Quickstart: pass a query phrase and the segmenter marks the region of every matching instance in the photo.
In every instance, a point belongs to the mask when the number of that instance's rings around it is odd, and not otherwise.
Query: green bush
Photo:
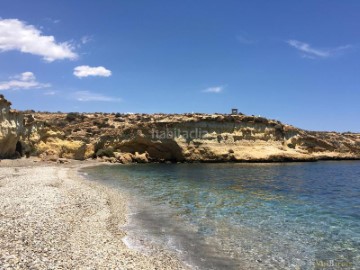
[[[111,148],[106,148],[104,149],[100,149],[96,152],[96,156],[99,157],[105,157],[103,156],[110,157],[114,157],[114,150]]]
[[[66,120],[69,122],[75,121],[79,116],[79,113],[77,113],[71,112],[66,115]]]
[[[287,147],[294,149],[295,149],[296,145],[291,143],[290,143],[286,145],[289,146]]]

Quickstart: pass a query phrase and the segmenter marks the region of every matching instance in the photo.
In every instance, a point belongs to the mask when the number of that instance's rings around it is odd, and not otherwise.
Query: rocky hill
[[[360,159],[360,134],[351,133],[321,132],[309,132],[277,121],[259,117],[242,115],[200,114],[109,114],[98,113],[92,114],[68,113],[70,114],[24,112],[23,117],[18,113],[11,114],[7,109],[1,116],[0,152],[2,156],[9,156],[16,148],[16,142],[21,140],[22,150],[32,155],[39,155],[45,159],[69,158],[81,160],[91,158],[97,158],[112,162],[128,163],[133,162],[224,162],[231,161],[235,162],[302,161],[307,161],[327,159]],[[9,121],[12,123],[8,130]]]
[[[5,99],[3,95],[0,95],[0,157],[12,157],[15,155],[17,144],[19,148],[20,143],[18,143],[20,139],[21,135],[24,131],[24,121],[23,116],[20,112],[14,111],[10,109],[11,103]]]

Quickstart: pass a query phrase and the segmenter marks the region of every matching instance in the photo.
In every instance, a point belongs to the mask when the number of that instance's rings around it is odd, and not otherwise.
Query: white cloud
[[[220,93],[224,90],[224,86],[213,86],[215,87],[210,87],[202,91],[205,93]]]
[[[98,76],[107,77],[111,76],[112,72],[102,66],[94,67],[92,67],[85,65],[81,66],[78,66],[74,68],[74,70],[73,74],[77,77],[79,78],[91,76]]]
[[[36,79],[35,75],[31,72],[25,72],[15,76],[8,78],[11,80],[0,82],[0,90],[10,90],[29,89],[35,89],[46,88],[51,86],[50,84],[37,82]]]
[[[92,37],[90,36],[83,36],[81,39],[81,43],[84,44],[86,44],[90,42],[91,40],[92,42]]]
[[[41,31],[32,25],[29,25],[17,19],[0,19],[0,52],[16,50],[24,53],[28,53],[41,56],[45,61],[51,62],[55,60],[68,59],[75,59],[79,56],[73,51],[73,47],[68,42],[56,43],[54,36],[46,36],[42,35]]]
[[[12,78],[17,79],[21,81],[34,81],[36,79],[33,73],[31,72],[24,72],[18,75],[13,76]]]
[[[101,94],[95,93],[88,91],[77,91],[71,96],[78,101],[85,102],[97,101],[108,102],[120,102],[121,100],[122,99],[108,96]]]
[[[296,40],[288,40],[287,43],[291,46],[302,52],[304,58],[308,58],[312,59],[317,58],[328,58],[336,55],[342,52],[347,49],[351,48],[353,46],[349,45],[341,46],[335,48],[329,49],[317,49],[310,46],[310,44]]]

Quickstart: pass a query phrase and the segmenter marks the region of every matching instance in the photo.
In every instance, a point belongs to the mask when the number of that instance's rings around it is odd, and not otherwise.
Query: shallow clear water
[[[360,161],[329,162],[258,164],[155,164],[102,166],[85,169],[91,179],[129,193],[132,199],[130,207],[131,217],[126,227],[130,233],[127,241],[137,246],[146,241],[172,249],[186,262],[198,269],[324,269],[320,267],[334,264],[335,269],[360,269]]]

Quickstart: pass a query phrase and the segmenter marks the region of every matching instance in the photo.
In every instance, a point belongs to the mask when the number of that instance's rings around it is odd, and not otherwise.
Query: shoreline
[[[106,163],[95,161],[74,161],[64,164],[43,162],[30,158],[31,159],[3,160],[0,164],[0,270],[5,269],[134,269],[209,269],[201,262],[192,260],[162,243],[155,242],[138,232],[131,222],[133,212],[130,206],[137,199],[125,191],[112,188],[95,180],[86,177],[82,169],[86,167],[94,167],[103,165],[114,166],[119,164]],[[256,262],[249,260],[250,265],[244,266],[245,261],[241,263],[241,268],[233,269],[252,269],[260,265]],[[199,255],[201,251],[195,249],[190,253]],[[155,212],[151,208],[150,215]]]
[[[82,269],[94,268],[99,269],[189,269],[169,251],[154,248],[147,254],[128,247],[123,240],[127,233],[121,228],[126,224],[127,199],[125,195],[94,182],[86,180],[80,173],[80,169],[89,166],[94,166],[102,164],[98,162],[74,162],[67,164],[51,164],[23,159],[19,160],[8,160],[0,162],[0,235],[0,269],[55,269],[59,268]]]
[[[282,162],[275,166],[267,166],[264,168],[274,168],[272,174],[266,169],[261,168],[263,174],[259,174],[258,179],[264,179],[271,175],[275,176],[271,182],[275,179],[276,185],[275,193],[258,192],[248,192],[248,196],[239,200],[237,205],[241,205],[245,202],[249,202],[250,207],[246,208],[246,205],[243,209],[240,214],[249,217],[242,220],[240,227],[234,230],[236,226],[232,227],[221,227],[217,226],[214,228],[222,228],[224,233],[221,238],[211,237],[211,234],[205,234],[206,242],[213,244],[212,239],[216,243],[226,243],[218,248],[215,248],[217,257],[220,255],[220,250],[229,243],[243,243],[239,246],[234,245],[229,249],[225,248],[224,251],[230,251],[231,258],[238,258],[240,262],[236,268],[224,267],[200,267],[200,269],[264,269],[266,262],[270,269],[277,266],[284,269],[286,264],[290,269],[292,264],[310,267],[308,263],[313,266],[318,258],[325,255],[319,255],[316,250],[319,248],[316,244],[308,246],[304,244],[303,240],[308,243],[306,239],[298,238],[299,235],[304,235],[307,230],[302,224],[308,224],[322,234],[322,229],[312,223],[314,220],[318,221],[315,216],[310,219],[306,218],[302,219],[302,217],[308,217],[309,209],[313,209],[315,213],[322,204],[318,200],[310,201],[308,199],[302,200],[303,191],[318,189],[321,196],[322,189],[315,185],[311,175],[303,175],[303,171],[315,172],[314,176],[318,176],[319,167],[311,164],[306,164],[300,165],[300,171],[288,163],[285,173],[282,178],[279,173],[283,168],[279,170],[277,167],[282,166]],[[185,212],[187,217],[191,211],[182,211],[188,209],[197,204],[200,210],[196,212],[198,217],[200,217],[200,223],[192,223],[201,225],[201,217],[207,216],[215,220],[216,215],[208,214],[208,211],[201,211],[201,209],[207,209],[208,206],[223,205],[221,198],[231,198],[232,196],[227,197],[221,196],[219,201],[214,190],[220,190],[224,185],[216,186],[210,184],[208,187],[209,193],[205,188],[197,192],[191,192],[196,189],[196,185],[190,185],[191,179],[187,173],[186,176],[179,171],[165,170],[161,181],[162,170],[157,171],[156,166],[138,165],[137,167],[125,169],[124,175],[119,172],[119,178],[115,167],[110,167],[109,170],[106,166],[89,171],[89,175],[93,175],[94,179],[104,178],[104,185],[121,188],[121,190],[128,189],[130,194],[138,194],[134,198],[139,198],[140,204],[134,206],[134,210],[135,216],[131,216],[137,224],[132,224],[130,232],[139,231],[138,235],[145,231],[149,239],[158,242],[162,242],[170,240],[168,236],[173,236],[169,242],[172,248],[181,247],[177,250],[181,259],[182,251],[187,251],[187,254],[194,254],[199,259],[207,263],[210,256],[201,256],[201,252],[204,251],[204,245],[200,248],[196,244],[194,249],[187,247],[183,248],[185,243],[192,243],[187,239],[191,239],[193,243],[199,244],[203,242],[194,234],[193,236],[189,230],[183,231],[177,229],[177,224],[184,228],[190,228],[184,223],[174,218],[163,219],[161,214],[157,214],[156,218],[152,218],[153,213],[166,213],[167,218],[173,216],[166,211],[166,205],[170,200],[172,206],[178,207],[182,203],[186,201],[185,207],[180,209],[180,213],[179,218]],[[289,177],[289,175],[295,176],[291,182],[295,183],[294,190],[299,186],[304,187],[299,197],[295,198],[292,192],[287,192],[288,196],[278,193],[277,190],[286,190]],[[233,186],[236,193],[240,192],[246,194],[246,188],[251,189],[252,185],[248,185],[243,181],[239,181],[237,185],[233,182],[232,176],[228,181],[222,177],[221,180]],[[205,178],[202,173],[199,178],[196,174],[192,180],[197,181],[202,178],[207,179],[203,182],[209,183],[213,182],[210,176],[214,173],[208,173]],[[252,211],[251,199],[255,197],[255,204],[262,207],[257,207],[266,209],[260,212]],[[343,165],[348,166],[358,166],[358,162],[351,161],[342,164],[336,161],[335,166],[340,165],[340,170]],[[190,262],[191,265],[203,266],[202,261],[192,261],[191,256],[189,261],[187,257],[184,261]],[[304,179],[310,179],[304,185],[302,181],[298,182],[296,176],[300,172]],[[324,162],[321,164],[317,164],[321,167],[328,167],[324,169],[333,168],[331,162]],[[176,176],[174,182],[182,184],[176,186],[173,184],[168,174],[169,172]],[[132,182],[139,180],[135,189],[132,189]],[[151,182],[145,179],[156,179],[156,184],[152,185]],[[279,217],[268,223],[264,222],[271,218],[268,217]],[[326,215],[316,224],[323,224],[323,220],[328,217]],[[283,180],[284,186],[277,182],[278,177]],[[326,183],[331,180],[331,176],[323,179]],[[174,165],[177,169],[181,170],[182,164]],[[217,170],[223,168],[222,166],[216,166],[212,169]],[[163,211],[159,210],[158,205],[164,205]],[[213,228],[210,223],[206,223],[206,228]],[[259,187],[262,192],[264,185],[260,183]],[[321,208],[320,215],[328,208]],[[345,211],[345,207],[340,210],[341,216]],[[159,172],[156,176],[147,172]],[[237,235],[241,237],[233,239],[231,235]],[[290,219],[295,212],[296,214],[296,219]],[[176,200],[179,196],[182,198],[181,203]],[[191,203],[191,199],[187,200],[185,199],[198,197]],[[183,197],[181,194],[181,190],[186,190]],[[228,185],[225,185],[225,190],[234,190],[228,188]],[[204,199],[204,194],[206,194],[207,198],[212,198],[210,200]],[[227,262],[231,261],[227,258],[221,262]],[[187,179],[184,182],[180,181],[183,177]],[[155,202],[153,205],[151,202],[153,197]],[[168,168],[168,164],[161,167]],[[267,235],[267,228],[271,229]],[[221,214],[230,212],[221,211]],[[327,235],[329,240],[333,238]],[[301,169],[304,165],[306,170]],[[333,247],[328,246],[330,251]],[[287,172],[298,172],[294,174]],[[333,172],[328,175],[337,174]],[[121,183],[117,187],[117,182]],[[148,203],[145,198],[149,198]],[[284,236],[280,233],[284,231]],[[291,257],[286,255],[291,253]],[[211,244],[210,248],[215,247]],[[207,168],[201,165],[199,167]],[[229,167],[238,167],[230,165]],[[168,193],[169,190],[174,193]],[[192,196],[196,193],[198,196]],[[174,196],[169,199],[168,196]],[[212,205],[211,202],[217,202]],[[235,210],[232,213],[236,215]],[[184,243],[180,241],[185,239]],[[163,196],[166,200],[162,200]],[[297,215],[299,209],[299,217]],[[264,217],[259,219],[256,217]],[[264,230],[256,230],[261,228]],[[244,185],[239,184],[244,182]],[[218,230],[211,230],[216,232]],[[112,169],[115,170],[111,173]],[[216,225],[222,224],[221,222]],[[150,175],[155,177],[149,177]],[[301,213],[307,213],[306,215]],[[276,228],[282,228],[281,230]],[[140,209],[140,211],[135,210]]]

